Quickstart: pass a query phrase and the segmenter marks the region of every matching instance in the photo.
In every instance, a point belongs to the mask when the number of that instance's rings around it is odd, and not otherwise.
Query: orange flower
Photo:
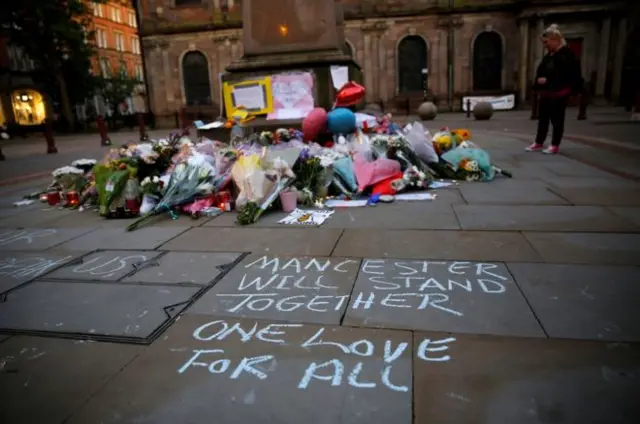
[[[125,163],[121,163],[119,166],[119,169],[122,170],[126,169],[127,165]]]

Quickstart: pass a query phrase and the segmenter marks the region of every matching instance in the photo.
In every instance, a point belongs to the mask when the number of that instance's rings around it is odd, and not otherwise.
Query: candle
[[[53,190],[47,193],[47,201],[50,206],[55,206],[59,204],[61,200],[60,192],[56,190]]]
[[[70,191],[66,193],[66,202],[67,206],[72,206],[70,207],[77,206],[79,203],[79,196],[77,191]]]

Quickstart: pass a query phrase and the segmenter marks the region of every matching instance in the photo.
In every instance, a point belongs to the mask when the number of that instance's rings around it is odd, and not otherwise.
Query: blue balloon
[[[350,134],[356,130],[356,118],[355,114],[351,110],[344,108],[336,108],[328,113],[328,128],[331,133],[336,134]]]

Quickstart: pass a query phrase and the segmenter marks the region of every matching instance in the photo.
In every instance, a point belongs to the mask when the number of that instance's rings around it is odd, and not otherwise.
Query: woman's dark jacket
[[[580,61],[568,46],[564,46],[553,54],[547,53],[543,58],[537,69],[533,89],[542,95],[557,96],[563,97],[572,94],[577,94],[581,92],[583,87],[583,81]],[[546,78],[546,83],[541,85],[536,82],[540,78]]]

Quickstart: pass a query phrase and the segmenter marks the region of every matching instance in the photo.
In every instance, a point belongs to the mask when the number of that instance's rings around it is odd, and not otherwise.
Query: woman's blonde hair
[[[566,41],[564,37],[557,24],[552,24],[543,32],[543,37],[555,38],[561,40],[562,46],[566,45]]]

